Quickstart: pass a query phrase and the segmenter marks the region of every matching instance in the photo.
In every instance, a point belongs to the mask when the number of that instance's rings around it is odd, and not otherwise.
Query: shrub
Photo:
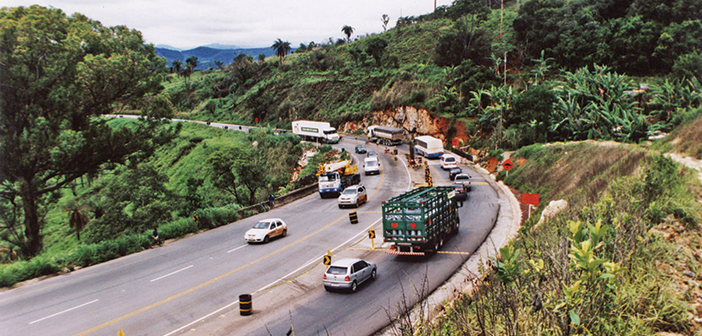
[[[83,266],[87,266],[107,261],[129,254],[141,251],[150,247],[152,242],[150,237],[145,234],[137,234],[133,235],[126,235],[113,240],[109,240],[94,244],[85,244],[79,245],[77,249],[69,256],[68,260],[76,265]]]
[[[48,257],[38,256],[29,261],[20,261],[0,268],[0,286],[5,287],[9,287],[19,282],[45,275],[52,274],[58,272],[61,268]]]
[[[193,215],[198,217],[197,226],[201,229],[209,229],[224,225],[237,220],[241,217],[238,212],[238,207],[229,205],[218,208],[209,208],[196,210]]]
[[[180,237],[190,233],[196,233],[198,230],[198,224],[191,218],[181,218],[170,222],[163,225],[159,227],[160,239],[164,240],[169,239]]]

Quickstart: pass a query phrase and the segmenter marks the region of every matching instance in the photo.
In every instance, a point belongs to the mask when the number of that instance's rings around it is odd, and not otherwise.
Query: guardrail
[[[304,197],[314,193],[318,191],[318,184],[314,182],[314,184],[302,187],[295,190],[289,192],[279,197],[274,200],[274,207],[278,207],[287,204]],[[259,203],[237,210],[238,214],[244,219],[246,212],[253,211],[257,213],[261,213],[270,210],[270,206],[268,201]]]

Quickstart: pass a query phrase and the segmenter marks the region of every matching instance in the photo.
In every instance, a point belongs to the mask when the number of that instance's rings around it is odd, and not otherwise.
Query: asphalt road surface
[[[396,166],[391,155],[384,153],[380,146],[382,175],[362,176],[362,182],[369,190],[369,202],[358,209],[339,209],[335,199],[321,199],[317,193],[268,212],[139,253],[63,275],[28,284],[0,293],[0,335],[117,335],[120,328],[125,335],[283,335],[291,329],[298,335],[369,335],[381,329],[406,306],[412,306],[417,298],[432,291],[459,268],[468,257],[483,241],[493,226],[498,209],[496,192],[474,172],[468,171],[474,178],[469,199],[460,210],[461,226],[459,234],[446,242],[442,251],[453,252],[420,257],[388,255],[372,248],[366,232],[371,225],[376,229],[375,249],[383,249],[380,216],[381,202],[409,189],[413,172],[400,159]],[[356,294],[326,292],[321,284],[324,267],[320,260],[329,250],[335,259],[350,256],[365,258],[378,264],[378,278],[361,286]],[[243,238],[244,232],[261,218],[282,217],[288,224],[288,236],[266,244],[248,245]],[[239,316],[238,295],[252,292],[254,315]],[[430,162],[434,184],[449,184],[447,173],[439,168],[437,159]],[[355,141],[347,136],[339,146],[352,152]],[[348,214],[357,211],[359,224],[351,224]],[[355,154],[361,162],[363,155]]]

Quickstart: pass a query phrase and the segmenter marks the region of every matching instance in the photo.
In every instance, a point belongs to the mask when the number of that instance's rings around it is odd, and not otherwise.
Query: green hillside
[[[658,151],[676,151],[700,158],[700,107],[702,103],[702,0],[562,1],[531,0],[505,2],[505,9],[476,0],[456,0],[453,5],[419,17],[399,18],[395,27],[383,33],[298,48],[294,54],[260,60],[241,55],[219,70],[167,73],[166,64],[135,30],[105,27],[82,16],[73,17],[38,6],[0,11],[0,64],[2,118],[0,122],[0,242],[6,263],[0,266],[0,286],[11,286],[18,281],[86,266],[149,248],[154,243],[149,234],[156,226],[165,240],[227,224],[249,214],[241,209],[301,185],[304,177],[292,179],[306,145],[291,134],[274,135],[271,128],[286,128],[296,119],[327,120],[344,131],[348,123],[365,124],[381,113],[396,126],[449,139],[458,136],[464,145],[493,155],[513,149],[516,165],[504,182],[520,191],[541,193],[543,202],[564,198],[571,204],[565,212],[539,225],[531,218],[495,264],[494,271],[484,273],[473,296],[462,299],[440,321],[407,325],[433,335],[543,335],[647,335],[668,331],[692,336],[699,328],[693,320],[700,268],[699,259],[700,186],[694,175],[661,156]],[[246,134],[188,124],[177,126],[167,120],[173,117],[263,126],[261,130]],[[119,110],[142,113],[144,120],[104,120],[98,116]],[[398,117],[400,108],[417,109],[428,117],[418,120]],[[321,146],[311,163],[335,155],[329,146]],[[671,135],[652,145],[647,138],[662,132]],[[32,55],[42,54],[42,62],[34,62]],[[17,262],[9,250],[20,251]],[[36,34],[44,39],[21,38]]]
[[[635,1],[614,5],[605,1],[587,2],[506,1],[504,10],[486,7],[483,2],[465,0],[423,16],[398,19],[396,27],[384,33],[358,37],[348,44],[341,40],[299,50],[282,58],[272,57],[263,61],[240,56],[222,70],[205,72],[196,80],[173,78],[166,91],[181,118],[289,127],[291,119],[326,120],[343,130],[348,122],[360,124],[378,114],[404,107],[418,108],[451,127],[445,130],[417,129],[419,133],[432,132],[447,140],[455,135],[472,147],[484,149],[498,147],[513,149],[537,142],[595,139],[637,142],[659,131],[669,132],[702,103],[699,78],[702,74],[702,24],[697,15],[702,7],[702,1],[698,0],[684,6],[654,0],[672,18],[657,16],[654,4]],[[395,120],[396,125],[411,129],[408,120]],[[467,125],[465,130],[452,129],[458,120]]]
[[[702,218],[702,186],[695,173],[656,153],[634,146],[612,143],[582,142],[566,144],[535,145],[522,148],[512,155],[516,163],[505,183],[522,191],[541,193],[541,202],[537,214],[552,200],[566,199],[569,204],[564,211],[538,224],[539,216],[532,216],[520,230],[519,237],[500,250],[501,258],[494,261],[494,272],[485,269],[474,282],[473,290],[451,305],[444,315],[432,323],[421,324],[424,335],[469,335],[484,334],[509,335],[699,335],[699,305],[697,298],[702,292],[696,280],[702,266],[697,254],[702,238],[699,225]]]

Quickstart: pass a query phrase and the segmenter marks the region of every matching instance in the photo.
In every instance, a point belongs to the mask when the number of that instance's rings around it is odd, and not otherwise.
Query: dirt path
[[[684,165],[689,168],[696,170],[698,173],[698,178],[702,181],[702,161],[676,153],[666,153],[664,156],[669,157],[675,161]]]

